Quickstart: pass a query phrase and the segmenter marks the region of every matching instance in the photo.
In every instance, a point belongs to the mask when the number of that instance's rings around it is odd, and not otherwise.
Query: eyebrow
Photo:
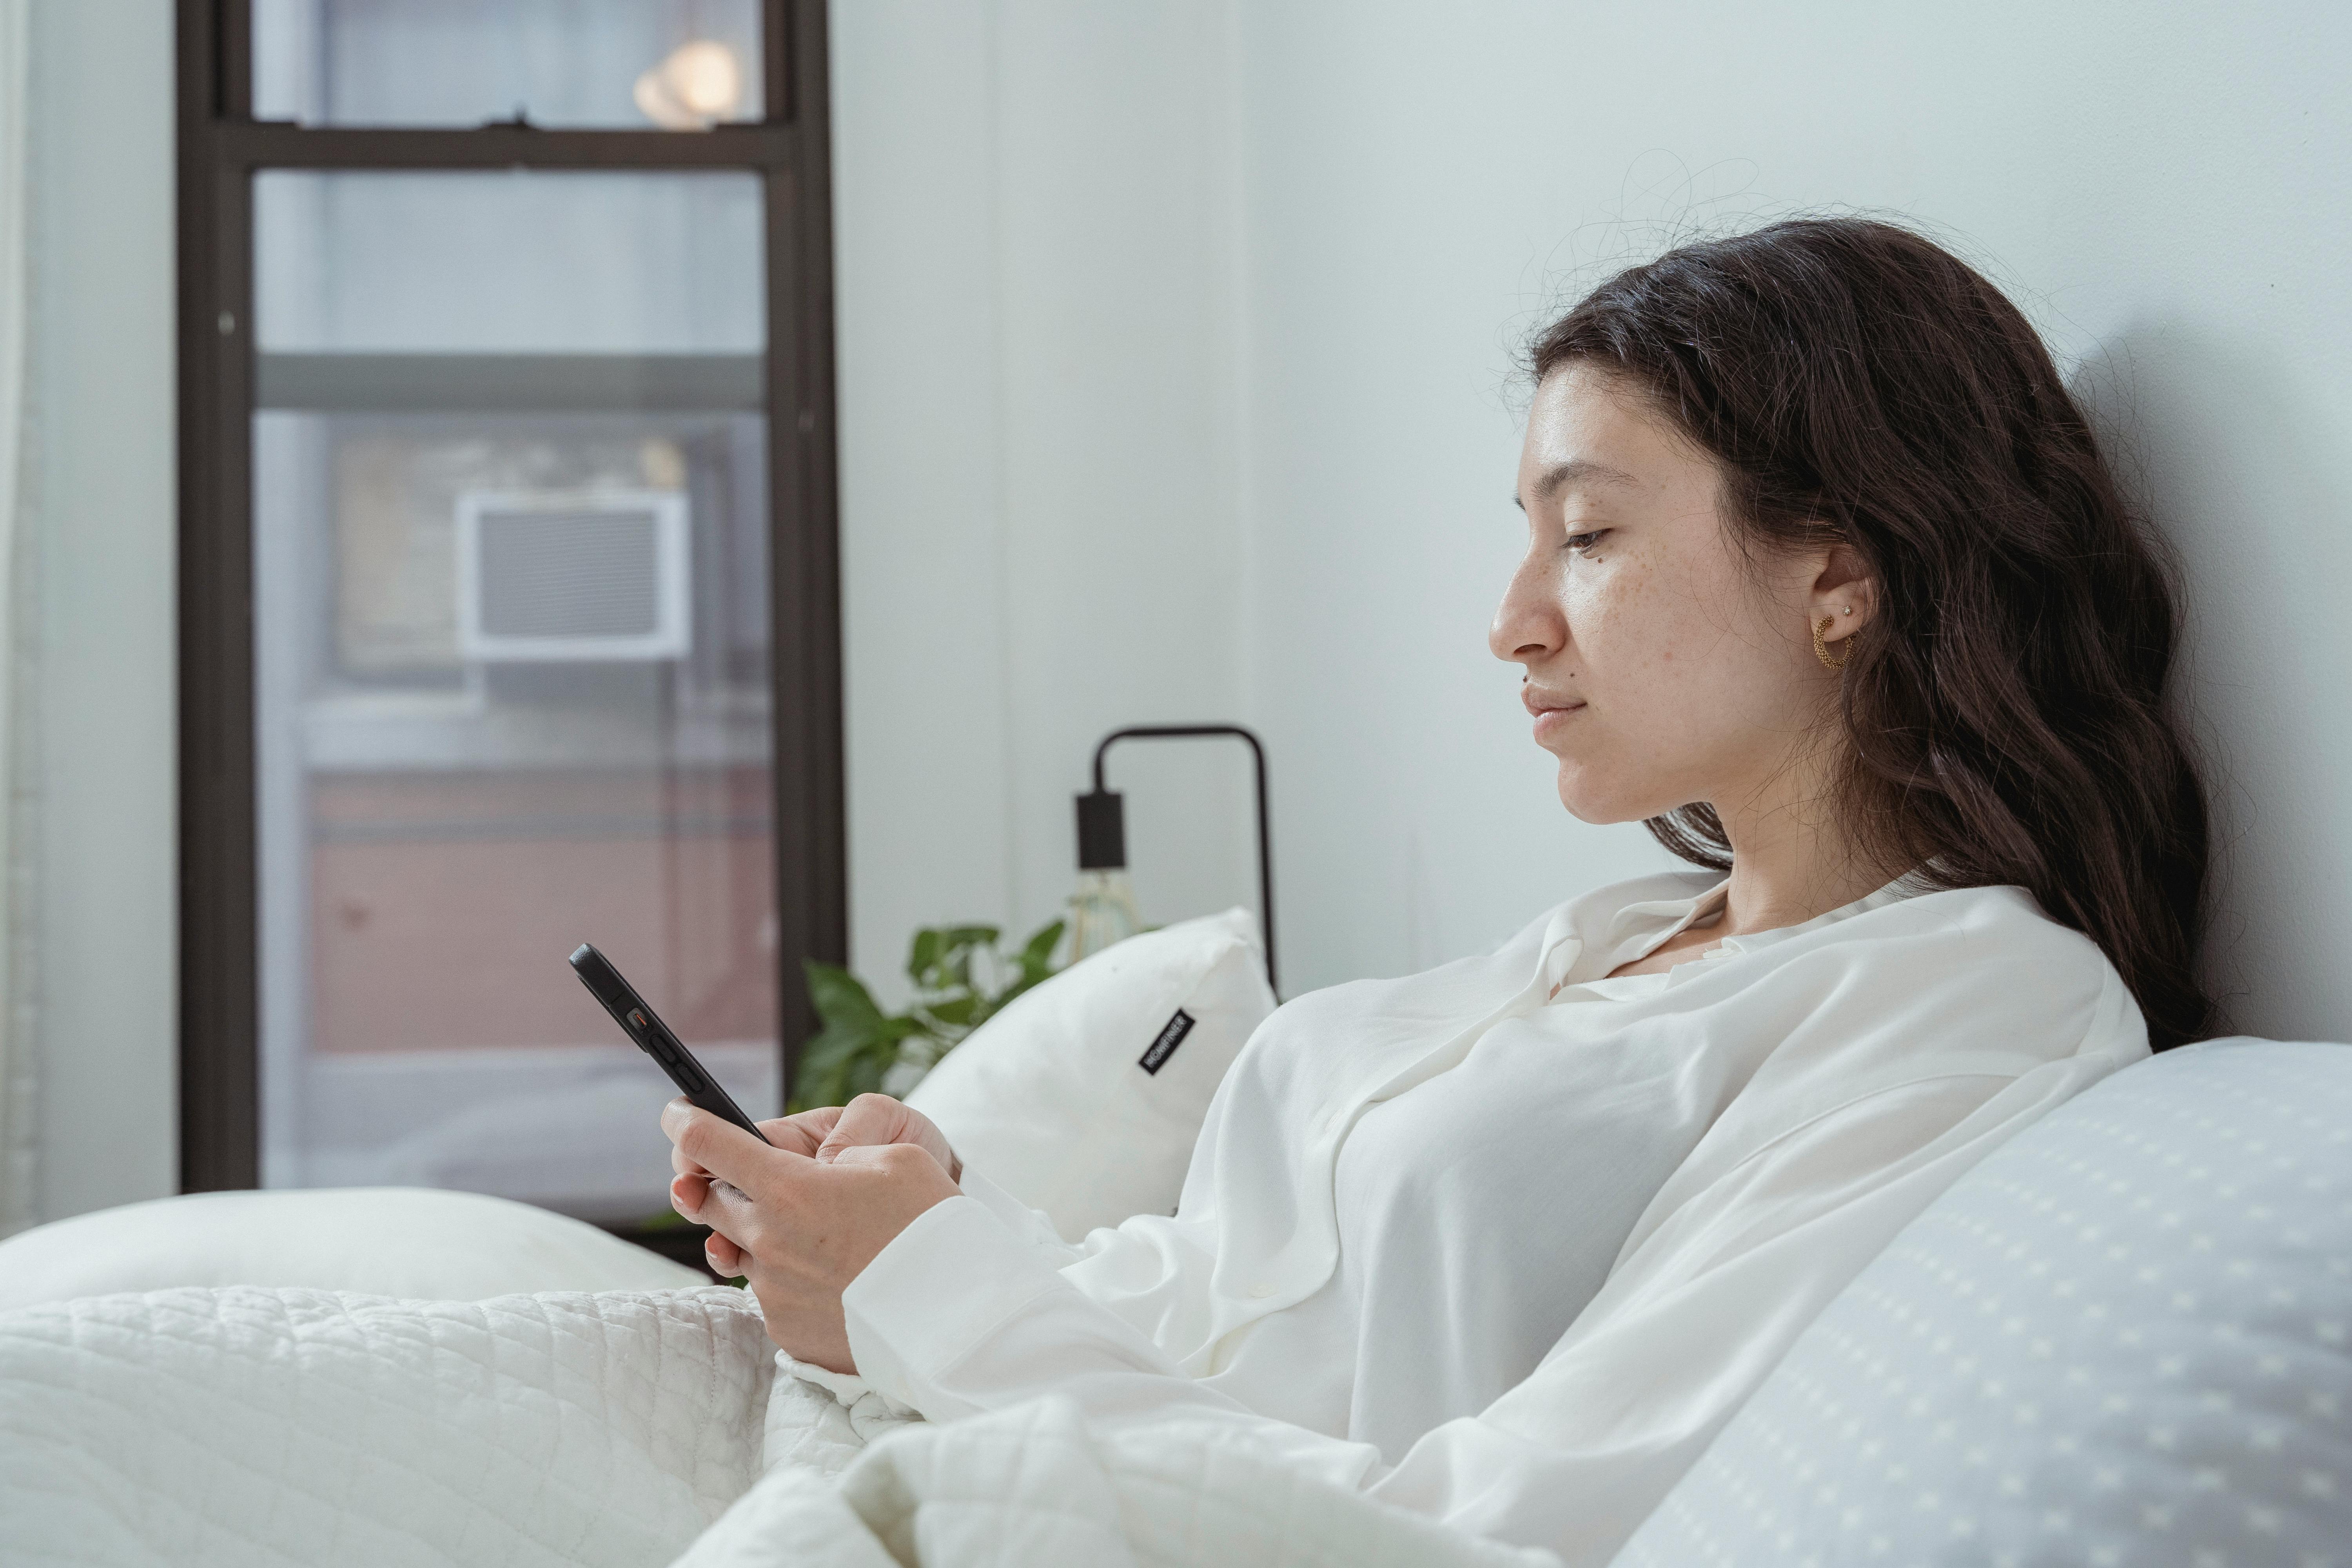
[[[1588,459],[1578,458],[1558,463],[1545,469],[1538,478],[1533,488],[1535,498],[1540,502],[1549,500],[1570,485],[1582,484],[1631,486],[1638,484],[1637,478],[1627,471]],[[1525,502],[1515,492],[1514,504],[1525,510]]]

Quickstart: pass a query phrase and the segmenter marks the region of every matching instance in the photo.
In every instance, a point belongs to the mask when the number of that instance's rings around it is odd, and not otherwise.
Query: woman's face
[[[1724,523],[1717,466],[1611,372],[1580,361],[1555,371],[1538,386],[1517,481],[1529,541],[1489,630],[1493,653],[1527,669],[1523,694],[1538,744],[1557,757],[1559,797],[1575,816],[1595,824],[1643,819],[1698,801],[1714,805],[1728,818],[1777,794],[1828,710],[1836,679],[1812,651],[1812,622],[1833,616],[1833,641],[1867,618],[1865,596],[1828,548],[1781,556],[1747,553]]]

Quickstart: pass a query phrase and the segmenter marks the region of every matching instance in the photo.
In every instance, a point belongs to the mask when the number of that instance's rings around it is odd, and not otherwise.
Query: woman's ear
[[[1810,591],[1809,618],[1815,626],[1826,618],[1832,624],[1820,635],[1823,641],[1833,644],[1853,634],[1872,619],[1877,609],[1877,586],[1859,552],[1843,541],[1832,546]]]

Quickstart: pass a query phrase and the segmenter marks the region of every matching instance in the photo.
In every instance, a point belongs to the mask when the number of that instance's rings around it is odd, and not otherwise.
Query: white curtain
[[[27,256],[30,0],[0,0],[0,1237],[25,1227],[37,1219],[36,1163],[34,974],[29,948],[31,878],[35,847],[30,822],[29,689],[30,587],[24,566],[29,542],[25,513],[27,300]]]

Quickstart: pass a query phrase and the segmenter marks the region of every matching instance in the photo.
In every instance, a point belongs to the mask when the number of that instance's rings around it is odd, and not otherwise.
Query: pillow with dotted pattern
[[[1615,1568],[1698,1565],[2128,1565],[2132,1568],[2352,1568],[2352,1045],[2225,1040],[2167,1052],[2105,1079],[1990,1157],[1915,1221],[1827,1310],[1615,1560]]]

